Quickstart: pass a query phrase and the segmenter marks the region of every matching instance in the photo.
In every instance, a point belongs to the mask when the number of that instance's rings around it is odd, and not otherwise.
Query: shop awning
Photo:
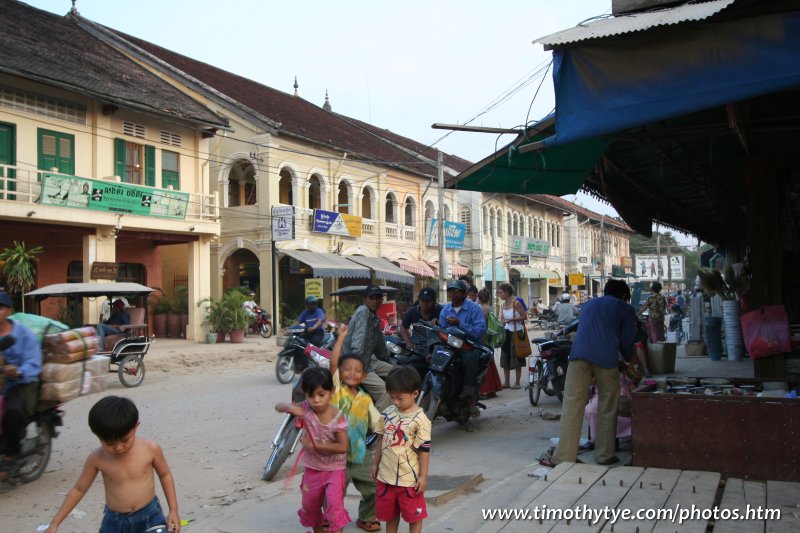
[[[449,269],[449,275],[454,278],[458,278],[460,276],[468,274],[469,269],[466,267],[457,263],[448,263]],[[439,268],[439,262],[431,262],[428,263],[430,267],[434,272],[434,277],[438,276]]]
[[[530,279],[534,280],[556,278],[561,276],[551,270],[538,268],[522,266],[512,266],[511,269],[519,271],[521,279]]]
[[[278,250],[279,254],[285,255],[293,258],[307,265],[312,269],[314,276],[319,277],[339,278],[343,277],[350,278],[361,278],[370,279],[371,275],[370,269],[340,256],[335,254],[315,252],[304,250],[284,250]]]
[[[560,196],[577,192],[610,143],[609,139],[599,138],[585,140],[561,146],[547,147],[539,146],[540,142],[555,136],[554,119],[550,116],[529,128],[510,144],[446,181],[446,187],[472,191],[532,194],[548,194]]]
[[[346,256],[346,259],[352,262],[365,267],[374,271],[376,278],[407,284],[414,284],[414,276],[403,270],[384,258],[376,258],[361,256]]]
[[[423,261],[415,260],[399,260],[398,263],[400,268],[408,272],[419,276],[428,277],[436,277],[436,273],[428,264]]]

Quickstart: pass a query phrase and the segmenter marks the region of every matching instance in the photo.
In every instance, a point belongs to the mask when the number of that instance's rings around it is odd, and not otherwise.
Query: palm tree
[[[36,274],[36,264],[38,261],[37,255],[43,253],[43,249],[40,245],[32,248],[27,248],[24,242],[13,241],[13,247],[3,249],[0,253],[0,261],[4,262],[2,271],[6,278],[7,288],[10,293],[16,293],[22,295],[32,289],[35,284]]]

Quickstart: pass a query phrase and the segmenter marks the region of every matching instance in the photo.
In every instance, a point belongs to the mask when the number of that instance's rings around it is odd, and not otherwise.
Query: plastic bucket
[[[712,360],[720,360],[722,353],[722,339],[721,335],[722,317],[705,316],[704,319],[704,324],[703,339],[706,345],[709,357]]]
[[[738,301],[722,301],[723,317],[723,321],[725,333],[725,345],[727,356],[729,361],[737,361],[742,359],[744,350],[741,325],[740,320],[740,306]]]

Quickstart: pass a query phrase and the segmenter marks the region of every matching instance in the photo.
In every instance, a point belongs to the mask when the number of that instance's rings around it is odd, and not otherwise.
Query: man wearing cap
[[[377,311],[383,302],[385,295],[383,290],[375,285],[368,285],[363,292],[364,304],[358,307],[350,320],[341,354],[356,354],[362,357],[367,370],[367,374],[362,384],[372,398],[377,409],[382,412],[389,404],[390,400],[385,388],[385,384],[381,376],[385,377],[393,366],[388,362],[389,356],[383,333],[380,327]]]
[[[457,327],[466,333],[474,343],[479,344],[486,331],[486,320],[480,305],[466,298],[467,286],[463,280],[450,280],[447,285],[447,293],[451,303],[446,304],[440,313],[439,322],[440,328]],[[476,349],[471,351],[462,350],[462,360],[464,368],[464,386],[462,392],[462,397],[472,397],[478,385],[477,380],[477,368],[480,351]]]
[[[40,344],[34,333],[27,327],[8,319],[12,312],[12,303],[8,294],[0,291],[0,341],[9,336],[13,337],[16,343],[3,351],[2,373],[5,378],[5,384],[2,391],[4,398],[4,413],[2,419],[2,427],[6,447],[5,456],[0,466],[0,479],[5,478],[17,468],[16,460],[21,451],[20,446],[25,433],[26,418],[32,414],[36,405],[38,390],[38,378],[41,371],[41,349]]]
[[[436,302],[436,291],[429,287],[425,287],[419,292],[418,299],[418,303],[410,308],[405,314],[400,328],[400,333],[408,348],[418,350],[422,353],[427,353],[427,330],[415,327],[411,331],[412,325],[420,321],[426,321],[437,325],[439,316],[443,307]]]
[[[111,316],[105,322],[97,324],[97,332],[99,340],[100,351],[104,349],[105,336],[109,334],[116,334],[121,333],[121,329],[114,326],[119,326],[130,325],[130,315],[125,309],[125,302],[119,298],[112,305]]]
[[[319,308],[318,300],[315,296],[311,295],[306,298],[305,303],[306,307],[298,317],[295,323],[303,325],[305,329],[303,336],[307,341],[316,346],[320,346],[324,338],[324,334],[323,325],[325,317],[324,311]]]
[[[248,291],[247,295],[249,299],[243,303],[242,306],[243,309],[250,319],[254,319],[257,317],[257,313],[260,311],[259,307],[255,301],[255,293],[252,291]]]

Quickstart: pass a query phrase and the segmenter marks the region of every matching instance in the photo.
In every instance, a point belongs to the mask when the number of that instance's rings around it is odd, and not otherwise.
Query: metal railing
[[[41,204],[43,175],[52,173],[47,171],[23,169],[10,165],[0,164],[0,201],[11,201],[26,204]],[[186,220],[202,221],[207,220],[216,220],[219,216],[219,208],[216,194],[188,192],[189,197],[187,207]],[[108,181],[113,183],[120,182],[116,176],[108,178],[101,178],[97,181]],[[163,189],[141,185],[136,186],[158,191],[173,192],[168,189]]]

